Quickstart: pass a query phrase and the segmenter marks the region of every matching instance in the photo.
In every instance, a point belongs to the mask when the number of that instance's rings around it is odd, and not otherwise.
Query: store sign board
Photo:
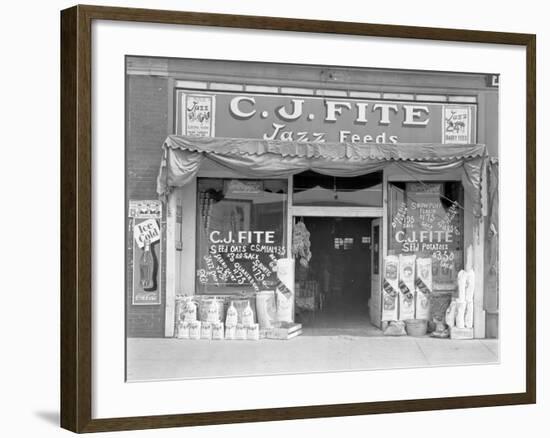
[[[231,93],[193,93],[178,89],[177,134],[239,138],[257,138],[269,140],[323,142],[386,143],[451,143],[454,137],[463,142],[463,135],[470,141],[474,140],[475,105],[450,105],[412,101],[393,101],[349,98]],[[198,105],[204,107],[203,112],[212,112],[208,123],[203,120],[205,126],[211,122],[210,129],[190,129],[190,117],[199,117],[190,110]],[[444,121],[450,117],[454,124],[452,129]]]

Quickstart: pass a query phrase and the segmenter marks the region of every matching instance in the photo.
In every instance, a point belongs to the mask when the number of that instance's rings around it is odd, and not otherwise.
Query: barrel
[[[408,336],[419,337],[426,335],[427,331],[427,320],[423,319],[409,319],[405,321],[406,329]]]

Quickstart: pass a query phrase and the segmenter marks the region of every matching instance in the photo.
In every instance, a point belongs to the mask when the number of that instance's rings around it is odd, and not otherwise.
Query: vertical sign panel
[[[181,101],[180,107],[182,131],[184,135],[203,137],[215,137],[215,120],[215,96],[210,94],[182,93],[180,97]]]
[[[161,268],[162,246],[161,231],[162,205],[160,201],[152,200],[129,200],[129,228],[131,232],[131,258],[130,263],[131,271],[130,276],[132,283],[132,305],[161,305]]]

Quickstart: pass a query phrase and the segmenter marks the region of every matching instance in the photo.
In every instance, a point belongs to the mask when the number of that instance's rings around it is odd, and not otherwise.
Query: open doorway
[[[305,332],[315,335],[337,334],[366,335],[380,334],[379,330],[371,324],[369,316],[369,302],[372,286],[372,276],[377,274],[377,269],[373,269],[373,253],[372,218],[360,217],[306,217],[296,218],[296,222],[302,221],[310,234],[311,258],[307,268],[296,262],[296,320],[302,323]]]

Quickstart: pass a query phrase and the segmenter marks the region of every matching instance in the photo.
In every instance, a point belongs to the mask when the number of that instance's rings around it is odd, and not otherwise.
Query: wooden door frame
[[[337,218],[335,217],[350,218],[380,219],[381,235],[380,244],[382,248],[380,252],[378,263],[379,263],[379,276],[382,272],[382,264],[383,256],[382,252],[384,248],[382,241],[384,234],[384,221],[385,207],[351,207],[343,206],[339,207],[329,206],[291,206],[291,196],[289,196],[289,203],[287,219],[288,219],[287,226],[288,257],[292,257],[291,251],[292,233],[292,228],[296,217]],[[372,262],[372,255],[370,255],[371,259],[371,270],[373,269]],[[372,298],[372,289],[371,291],[371,300]],[[372,284],[369,286],[372,288]],[[370,307],[368,311],[370,313]]]
[[[368,308],[369,306],[369,316],[371,324],[378,328],[382,328],[382,294],[381,290],[383,270],[384,251],[385,249],[383,244],[384,228],[384,223],[383,218],[374,218],[371,222],[371,272],[371,293]],[[379,307],[377,310],[378,314],[378,318],[375,322],[371,316],[371,305],[373,298],[373,293],[374,291],[372,277],[373,276],[372,271],[374,268],[374,230],[374,220],[379,219],[378,225],[380,228],[378,234],[378,243],[379,247],[378,252],[378,258],[377,262],[379,267],[378,272],[378,285],[380,288],[380,298]]]

